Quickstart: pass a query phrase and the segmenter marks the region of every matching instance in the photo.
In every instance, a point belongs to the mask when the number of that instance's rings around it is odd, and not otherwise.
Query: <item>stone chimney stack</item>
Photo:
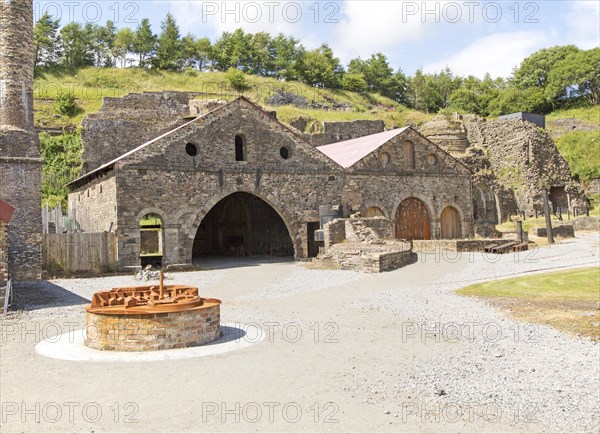
[[[33,129],[33,74],[34,58],[33,25],[33,4],[31,0],[0,0],[0,125],[7,126],[28,131]]]
[[[33,0],[0,0],[0,200],[5,201],[15,209],[13,216],[8,227],[8,273],[16,280],[30,280],[39,278],[41,273],[41,163],[38,137],[34,127],[33,94],[34,52],[33,29]]]

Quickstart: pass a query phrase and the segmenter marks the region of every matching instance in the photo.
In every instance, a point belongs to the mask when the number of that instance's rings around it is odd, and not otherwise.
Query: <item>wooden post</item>
[[[542,191],[544,203],[545,219],[546,225],[547,239],[549,244],[554,244],[554,239],[552,234],[552,230],[551,217],[547,190],[544,188]]]
[[[519,243],[523,243],[523,223],[521,220],[517,220],[516,222],[517,230],[517,235],[519,242]]]

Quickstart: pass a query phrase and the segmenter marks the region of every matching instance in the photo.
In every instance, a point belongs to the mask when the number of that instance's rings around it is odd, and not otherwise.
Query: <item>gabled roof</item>
[[[180,130],[215,112],[222,110],[226,107],[239,101],[242,100],[248,103],[253,107],[261,112],[283,127],[297,138],[312,148],[312,146],[301,136],[296,132],[272,116],[261,107],[244,96],[241,96],[233,100],[204,114],[165,133],[141,145],[106,163],[93,170],[66,184],[67,187],[74,185],[82,181],[92,179],[94,176],[112,169],[116,163],[132,155],[154,143],[162,139],[167,137]]]
[[[408,129],[408,126],[403,128],[395,129],[357,138],[317,147],[317,149],[344,168],[349,168],[369,154],[377,149],[390,140]]]

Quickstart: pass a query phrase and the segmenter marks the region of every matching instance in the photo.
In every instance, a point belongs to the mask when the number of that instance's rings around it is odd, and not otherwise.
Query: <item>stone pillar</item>
[[[31,0],[3,0],[0,5],[0,125],[9,126],[27,131],[33,131],[33,72],[34,60],[33,27],[33,4]]]
[[[33,33],[33,2],[29,0],[1,0],[0,5],[0,199],[5,200],[15,207],[15,212],[8,228],[8,272],[17,280],[30,280],[39,278],[41,273],[41,162],[38,137],[33,128],[33,78],[34,56]]]

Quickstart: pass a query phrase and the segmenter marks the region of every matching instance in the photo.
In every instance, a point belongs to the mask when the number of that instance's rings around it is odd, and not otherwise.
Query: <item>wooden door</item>
[[[400,203],[396,213],[396,238],[411,240],[420,239],[427,240],[431,239],[430,232],[430,218],[429,213],[424,203],[420,200],[411,196]]]
[[[366,218],[379,217],[377,216],[385,217],[384,213],[380,208],[376,207],[370,207],[365,211],[364,216]]]
[[[451,207],[447,207],[442,211],[441,218],[441,239],[456,239],[461,238],[461,228],[459,216],[458,212],[455,208]]]

